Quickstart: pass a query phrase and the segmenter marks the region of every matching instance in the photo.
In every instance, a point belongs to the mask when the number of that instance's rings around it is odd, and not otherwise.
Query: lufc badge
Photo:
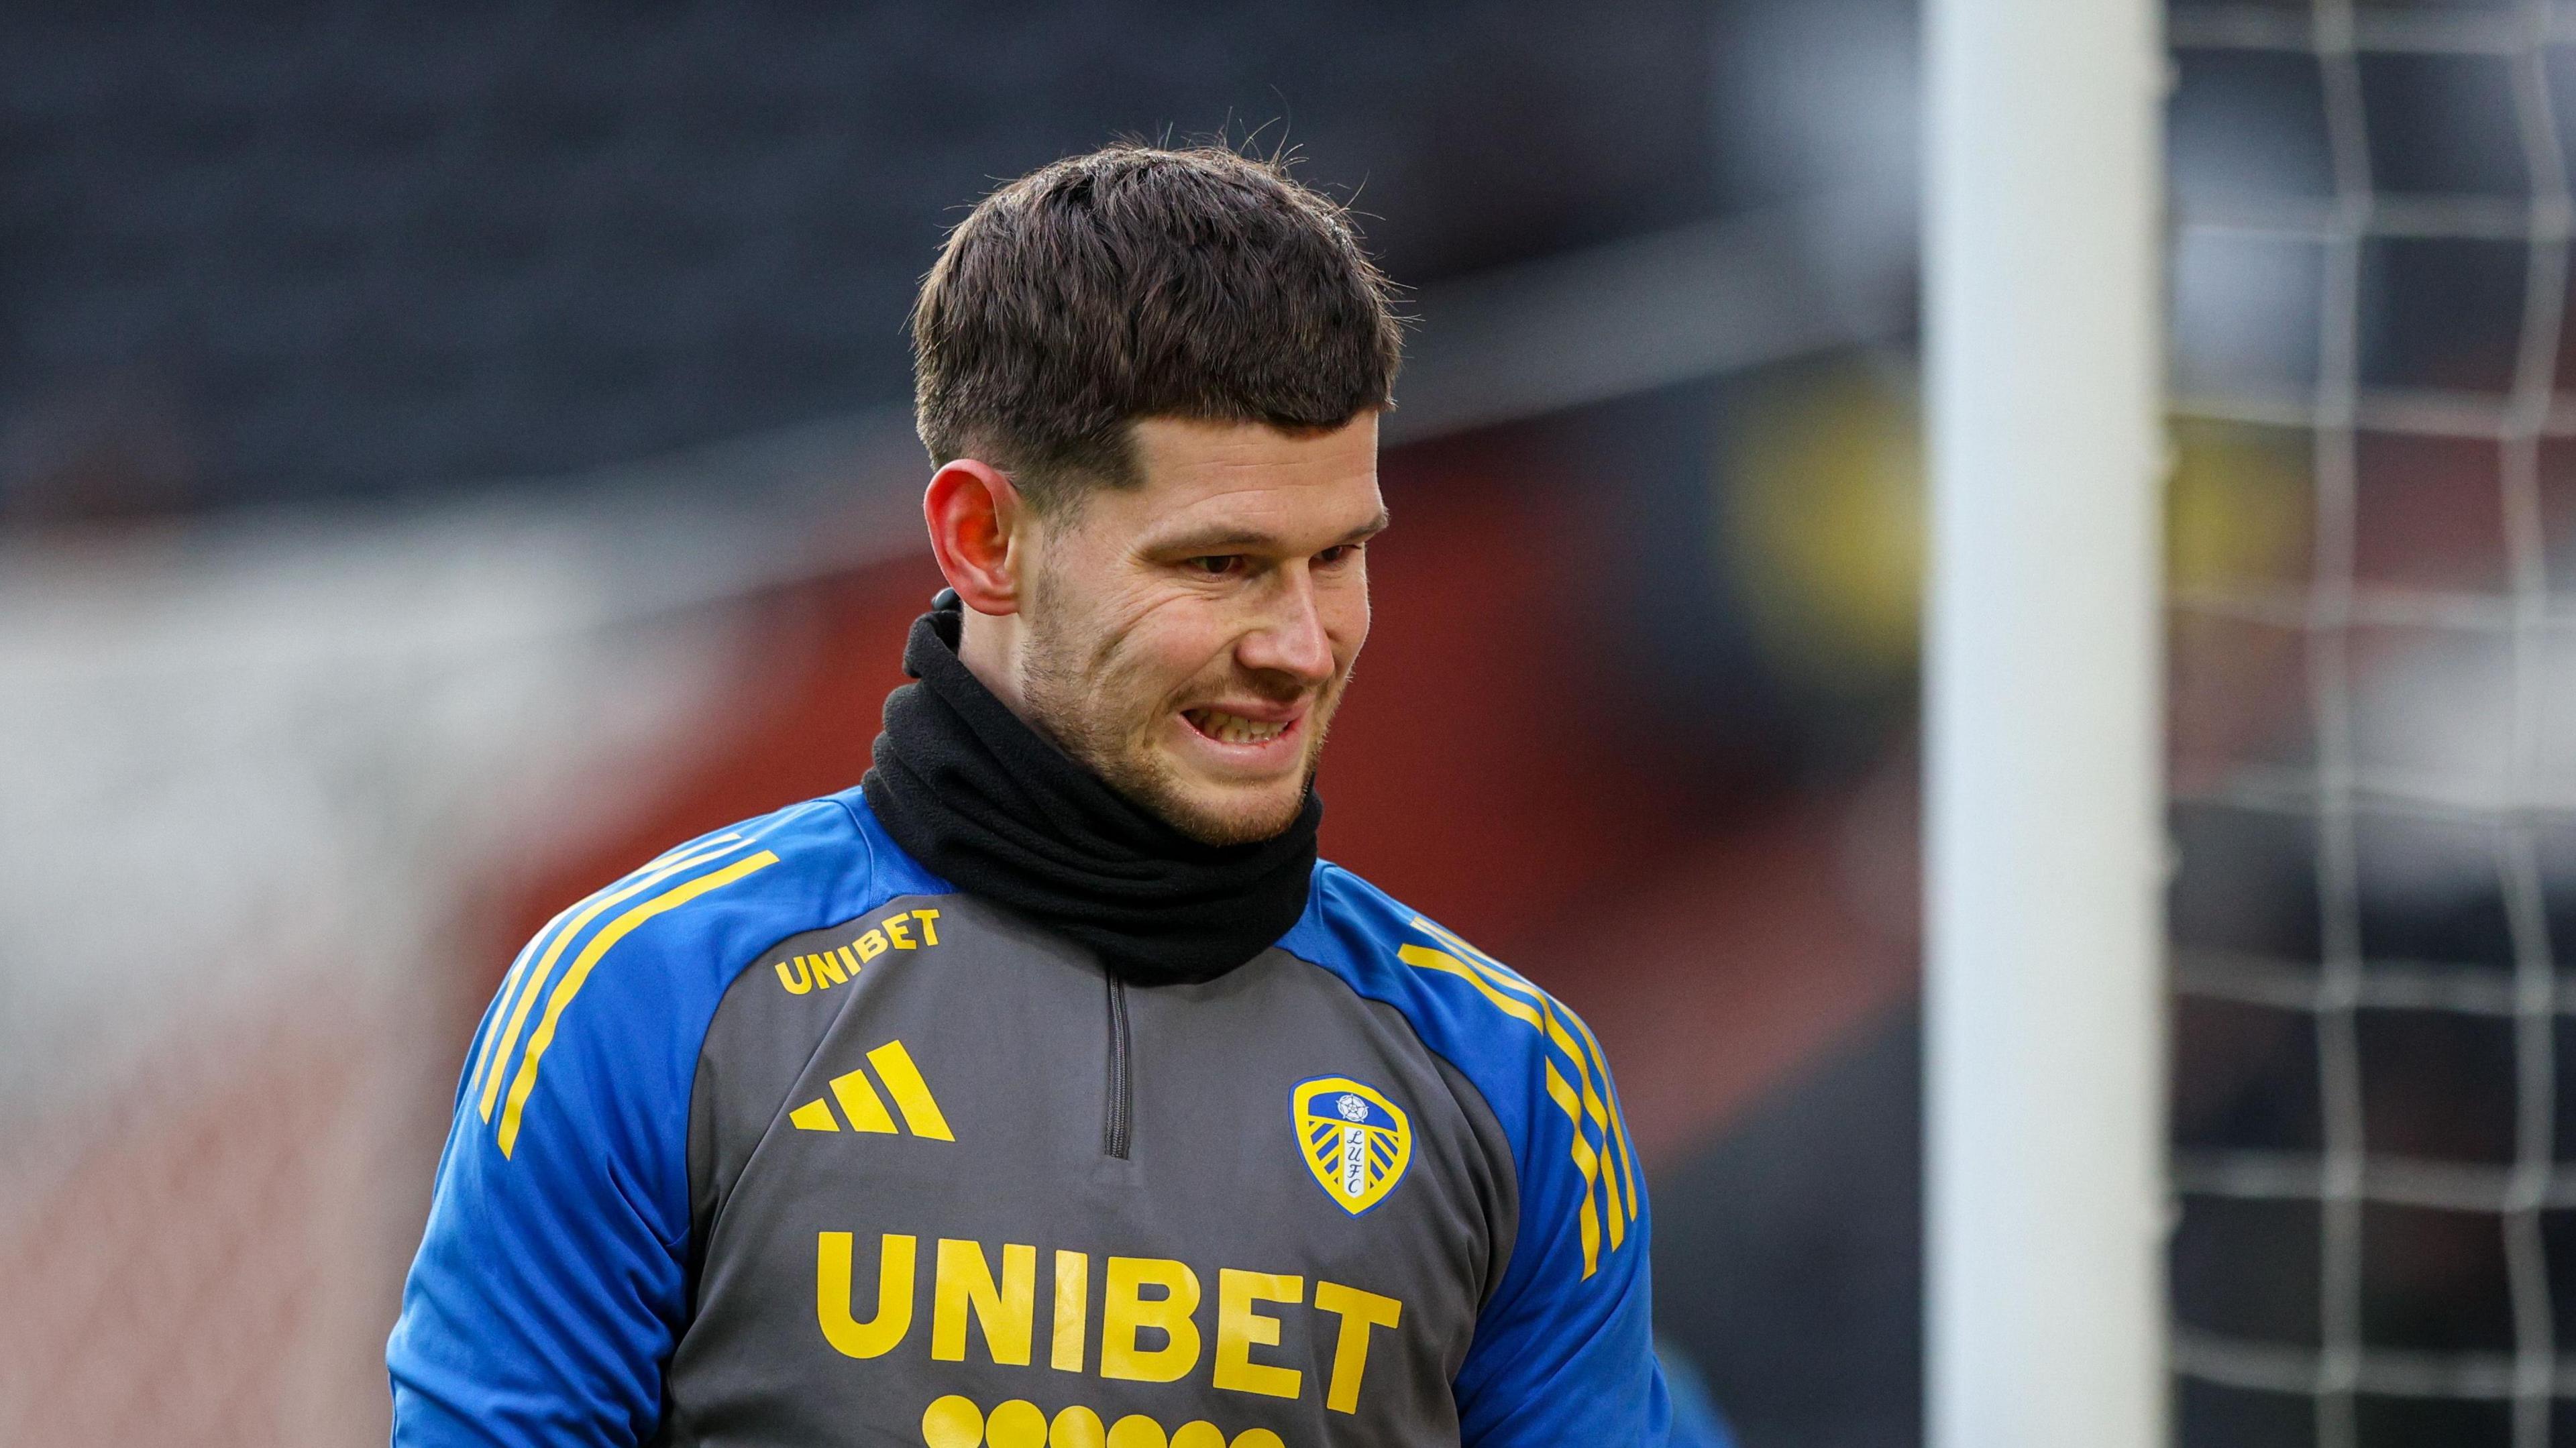
[[[1321,1077],[1298,1084],[1291,1094],[1291,1116],[1304,1162],[1323,1190],[1338,1205],[1355,1216],[1370,1210],[1396,1186],[1410,1162],[1412,1139],[1406,1114],[1374,1088],[1345,1077]]]

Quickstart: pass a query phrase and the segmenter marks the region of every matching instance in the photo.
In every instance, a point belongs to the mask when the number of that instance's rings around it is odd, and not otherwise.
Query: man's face
[[[1148,419],[1134,429],[1141,485],[1092,491],[1059,518],[1037,526],[1019,661],[1020,689],[1033,717],[1069,751],[1129,797],[1203,844],[1234,844],[1273,837],[1294,822],[1370,618],[1362,544],[1385,524],[1376,475],[1376,417],[1371,413],[1332,433],[1297,438],[1260,426]]]

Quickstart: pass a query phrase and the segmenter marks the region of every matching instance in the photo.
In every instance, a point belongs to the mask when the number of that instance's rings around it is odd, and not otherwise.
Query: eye
[[[1193,573],[1210,578],[1228,577],[1242,572],[1245,560],[1242,555],[1205,555],[1184,559],[1183,566]]]
[[[1362,545],[1355,543],[1330,546],[1314,556],[1319,565],[1329,567],[1348,562],[1359,554]]]

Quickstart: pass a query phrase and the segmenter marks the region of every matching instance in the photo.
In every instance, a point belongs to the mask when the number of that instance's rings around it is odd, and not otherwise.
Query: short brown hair
[[[1387,280],[1363,251],[1344,207],[1290,177],[1283,164],[1216,147],[1172,149],[1122,143],[1051,164],[991,193],[952,232],[923,284],[913,312],[917,427],[935,465],[971,455],[1012,473],[1041,513],[1074,495],[1082,482],[1120,486],[1135,483],[1130,424],[1151,417],[1262,423],[1294,434],[1330,430],[1391,403],[1401,344]]]

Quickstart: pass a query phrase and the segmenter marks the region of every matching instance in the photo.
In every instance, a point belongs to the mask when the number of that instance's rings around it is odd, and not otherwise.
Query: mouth
[[[1182,716],[1200,736],[1220,744],[1257,748],[1277,742],[1295,731],[1304,710],[1267,710],[1280,714],[1278,718],[1262,719],[1209,706],[1181,710]]]

